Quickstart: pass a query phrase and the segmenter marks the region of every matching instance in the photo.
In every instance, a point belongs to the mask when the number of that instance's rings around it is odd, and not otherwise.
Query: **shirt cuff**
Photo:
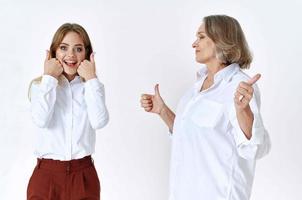
[[[99,78],[94,78],[92,79],[91,79],[85,82],[85,87],[93,88],[94,89],[98,89],[103,87],[104,85],[97,79]]]
[[[42,77],[41,84],[42,88],[47,91],[48,91],[53,88],[57,86],[58,84],[58,80],[52,76],[48,75],[43,75]]]
[[[249,140],[241,129],[238,122],[233,123],[236,124],[235,131],[236,129],[237,135],[236,140],[237,146],[241,146],[244,145],[244,146],[252,144],[253,145],[262,144],[265,131],[265,129],[262,123],[262,120],[260,115],[256,113],[255,115],[254,113],[254,118],[252,130],[252,136]],[[237,120],[237,118],[234,119]]]

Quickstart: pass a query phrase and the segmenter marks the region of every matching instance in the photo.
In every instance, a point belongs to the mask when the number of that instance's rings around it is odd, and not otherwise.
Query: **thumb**
[[[253,85],[254,84],[260,79],[261,75],[262,74],[256,74],[254,77],[247,81],[248,84]]]
[[[159,88],[159,84],[156,84],[154,89],[155,91],[155,96],[160,96]]]
[[[91,63],[95,63],[95,59],[94,58],[95,52],[92,52],[90,55],[90,61]]]
[[[46,56],[45,61],[49,60],[51,57],[49,50],[46,50]]]

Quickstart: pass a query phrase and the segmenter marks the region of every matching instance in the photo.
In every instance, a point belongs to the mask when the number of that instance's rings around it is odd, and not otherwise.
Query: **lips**
[[[64,64],[70,67],[76,67],[77,63],[77,61],[73,60],[65,60],[62,62],[66,63]]]

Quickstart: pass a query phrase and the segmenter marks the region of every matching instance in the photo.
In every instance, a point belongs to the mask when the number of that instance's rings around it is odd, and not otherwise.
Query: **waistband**
[[[81,170],[91,166],[93,166],[93,160],[91,156],[90,155],[80,159],[76,159],[68,161],[63,161],[50,159],[46,159],[42,158],[43,159],[38,158],[37,161],[37,166],[35,166],[39,169],[45,169],[56,172],[66,172],[68,173]]]

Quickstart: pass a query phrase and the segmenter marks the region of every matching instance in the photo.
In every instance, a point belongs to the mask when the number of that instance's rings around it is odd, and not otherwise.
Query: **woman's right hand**
[[[165,104],[161,96],[160,95],[159,90],[159,86],[157,83],[155,86],[155,93],[154,95],[148,94],[143,94],[142,93],[140,103],[141,101],[141,107],[143,107],[146,112],[157,113],[155,114],[160,114],[163,109],[165,106]]]
[[[47,49],[47,53],[46,58],[44,64],[44,75],[49,75],[55,77],[57,79],[63,72],[63,67],[61,63],[55,58],[51,58],[50,53]]]

